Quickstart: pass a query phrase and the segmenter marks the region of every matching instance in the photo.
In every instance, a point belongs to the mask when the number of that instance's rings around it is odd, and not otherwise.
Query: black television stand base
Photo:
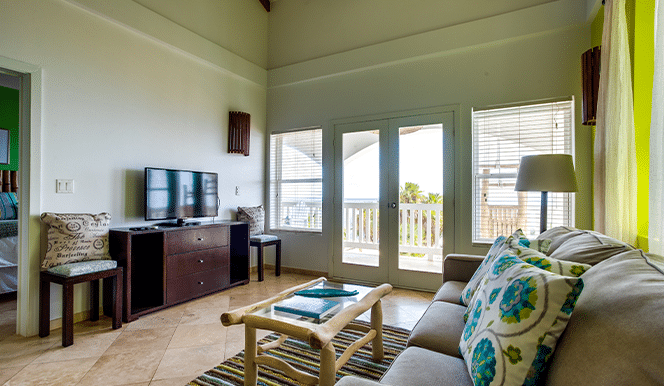
[[[183,219],[178,219],[177,222],[166,222],[155,224],[159,227],[180,227],[193,226],[197,226],[201,225],[201,221],[186,221]]]

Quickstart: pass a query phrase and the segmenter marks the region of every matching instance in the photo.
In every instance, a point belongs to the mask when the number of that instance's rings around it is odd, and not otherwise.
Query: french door
[[[453,144],[454,112],[438,108],[333,122],[335,137],[335,193],[334,198],[335,226],[333,276],[349,280],[372,283],[386,282],[403,287],[434,290],[441,286],[442,256],[452,252],[454,236],[454,214],[453,205],[454,183]]]

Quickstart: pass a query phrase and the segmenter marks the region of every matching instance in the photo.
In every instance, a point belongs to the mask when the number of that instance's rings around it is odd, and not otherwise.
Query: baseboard
[[[90,310],[86,310],[73,315],[73,322],[74,324],[78,323],[82,321],[89,320],[90,316]],[[53,330],[62,328],[62,317],[57,319],[52,319],[50,322],[50,328],[51,332]],[[99,311],[100,315],[103,315],[101,307]]]
[[[281,266],[281,273],[291,273],[298,274],[315,276],[320,277],[329,277],[327,272],[295,268]],[[265,264],[264,267],[265,270],[274,270],[276,266],[269,264]],[[258,270],[258,266],[251,266],[251,273],[256,273]]]

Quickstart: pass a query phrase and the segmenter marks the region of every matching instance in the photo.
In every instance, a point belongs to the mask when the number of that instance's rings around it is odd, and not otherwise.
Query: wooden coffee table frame
[[[222,314],[221,321],[224,326],[239,324],[245,324],[244,386],[252,386],[257,385],[258,365],[266,365],[282,371],[288,376],[305,384],[327,386],[335,385],[337,371],[349,360],[352,355],[368,342],[372,341],[372,359],[377,362],[382,361],[384,355],[382,337],[382,313],[381,298],[391,292],[392,286],[388,284],[383,284],[373,289],[359,301],[348,306],[324,323],[316,325],[305,326],[252,314],[255,311],[279,301],[302,289],[310,287],[327,280],[323,277],[284,291],[275,296],[264,301]],[[280,346],[290,336],[305,341],[313,348],[320,349],[320,377],[316,377],[298,370],[281,360],[267,355],[259,355],[266,351]],[[365,335],[350,345],[337,360],[335,347],[331,340],[344,328],[365,332]],[[277,332],[281,334],[280,338],[272,342],[259,346],[256,340],[256,329],[263,329]],[[350,323],[356,318],[371,308],[371,322],[369,327]]]

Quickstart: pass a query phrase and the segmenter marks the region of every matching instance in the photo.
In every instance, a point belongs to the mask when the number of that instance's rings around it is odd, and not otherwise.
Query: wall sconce
[[[228,153],[243,154],[247,157],[249,154],[250,124],[250,114],[242,112],[232,111],[229,114],[229,130]]]
[[[600,47],[598,46],[587,51],[582,54],[582,75],[583,97],[582,103],[583,107],[582,122],[583,125],[596,125],[596,118],[598,95],[601,56],[600,53]]]

